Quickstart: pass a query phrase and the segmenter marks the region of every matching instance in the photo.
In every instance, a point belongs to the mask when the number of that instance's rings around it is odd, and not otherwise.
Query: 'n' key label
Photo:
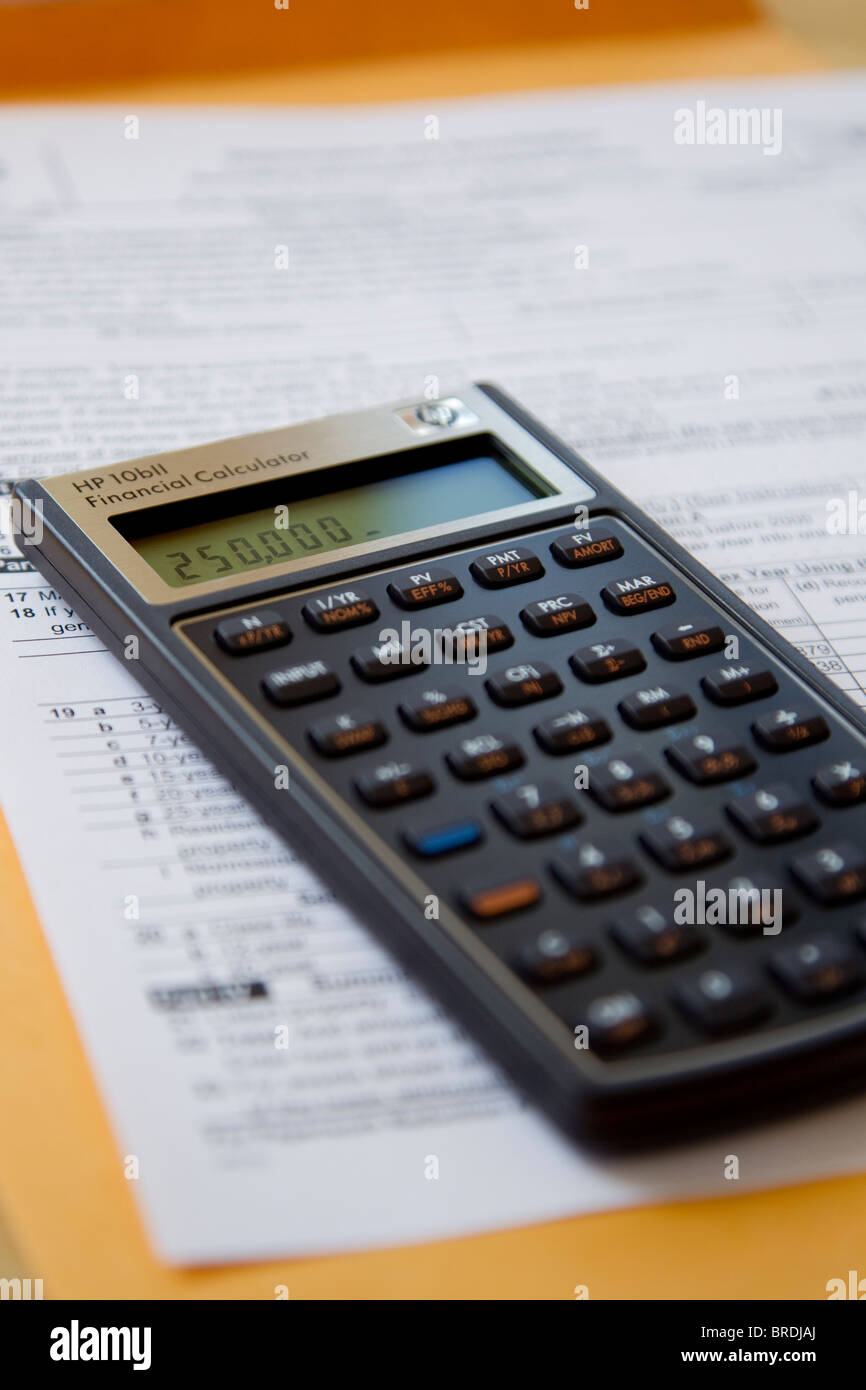
[[[276,611],[262,610],[258,612],[224,620],[217,625],[214,636],[221,648],[230,655],[242,655],[286,644],[291,640],[291,632],[288,625]]]

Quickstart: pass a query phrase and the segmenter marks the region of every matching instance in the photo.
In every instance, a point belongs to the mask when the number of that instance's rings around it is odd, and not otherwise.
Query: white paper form
[[[352,111],[141,111],[61,109],[0,114],[0,252],[5,266],[0,314],[0,465],[7,480],[123,458],[484,378],[498,380],[580,448],[863,701],[866,634],[864,537],[827,535],[826,500],[865,487],[866,141],[862,78],[844,80],[522,98]],[[138,1158],[137,1191],[152,1242],[167,1261],[193,1263],[418,1240],[652,1199],[732,1190],[721,1174],[732,1143],[741,1160],[741,1189],[861,1167],[866,1101],[655,1158],[592,1163],[520,1101],[450,1021],[282,846],[38,576],[16,570],[8,546],[2,605],[2,802],[118,1137],[119,1155]],[[702,100],[783,110],[783,151],[675,145],[674,111]]]

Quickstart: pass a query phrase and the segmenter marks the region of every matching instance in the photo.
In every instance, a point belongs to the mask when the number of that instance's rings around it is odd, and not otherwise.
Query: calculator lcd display
[[[296,480],[287,480],[275,491],[272,483],[268,490],[269,505],[218,516],[151,534],[140,534],[141,518],[133,528],[123,527],[124,517],[116,522],[141,557],[172,587],[182,587],[222,577],[237,577],[268,566],[306,558],[312,563],[328,552],[518,505],[549,493],[549,489],[491,452],[403,472],[312,496],[297,496]],[[154,522],[170,508],[154,508],[146,513]]]

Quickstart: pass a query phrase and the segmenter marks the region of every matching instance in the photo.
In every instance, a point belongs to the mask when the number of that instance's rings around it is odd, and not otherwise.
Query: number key
[[[776,843],[802,835],[815,828],[820,823],[811,806],[792,788],[786,784],[773,784],[759,789],[753,794],[736,799],[727,805],[727,813],[751,839],[762,844]]]
[[[521,839],[528,839],[555,833],[573,826],[582,819],[574,797],[569,794],[564,795],[557,787],[550,784],[526,783],[493,801],[490,808],[512,834]]]
[[[588,786],[591,795],[607,810],[617,812],[648,806],[670,794],[670,786],[649,761],[638,755],[625,757],[616,757],[590,770]]]
[[[817,1000],[837,995],[853,988],[861,983],[864,973],[862,960],[851,945],[834,934],[827,932],[780,950],[771,963],[771,969],[789,993],[804,1001]]]
[[[697,1025],[709,1033],[723,1033],[735,1031],[762,1021],[772,1011],[770,999],[759,978],[751,971],[739,969],[724,970],[716,968],[705,970],[681,986],[676,995],[678,1005]]]
[[[654,965],[681,959],[702,949],[706,942],[693,924],[676,922],[670,912],[663,913],[655,906],[645,904],[616,918],[611,930],[615,940],[632,957],[643,964]]]
[[[756,761],[750,750],[728,733],[721,731],[714,735],[701,733],[678,740],[665,749],[666,756],[678,772],[697,785],[709,785],[748,775],[756,766]]]
[[[593,968],[596,963],[596,953],[590,944],[555,929],[548,929],[541,932],[531,945],[524,950],[518,962],[518,967],[528,979],[537,984],[549,984],[584,974]]]
[[[852,901],[866,894],[866,852],[849,842],[840,842],[834,845],[826,845],[795,860],[792,866],[792,872],[799,883],[813,898],[827,905],[839,904]]]
[[[702,823],[696,823],[680,815],[673,815],[661,824],[643,832],[640,838],[645,847],[663,867],[673,872],[700,867],[715,863],[730,856],[733,851],[730,843],[722,831]]]
[[[557,857],[551,865],[552,873],[570,893],[580,899],[589,901],[622,893],[639,884],[644,877],[638,867],[616,843],[604,841],[583,841]]]

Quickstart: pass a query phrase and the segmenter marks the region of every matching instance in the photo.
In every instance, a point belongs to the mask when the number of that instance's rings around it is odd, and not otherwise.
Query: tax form
[[[833,506],[866,497],[866,135],[864,78],[667,87],[340,110],[0,110],[0,244],[5,289],[0,309],[0,469],[4,482],[123,459],[397,398],[419,398],[475,378],[497,380],[578,448],[863,704],[866,699],[866,539],[827,530]],[[609,1207],[772,1185],[862,1168],[866,1100],[650,1157],[595,1161],[564,1141],[257,817],[136,681],[134,664],[113,660],[57,591],[22,564],[5,534],[0,547],[0,712],[5,732],[0,799],[117,1138],[118,1163],[134,1187],[151,1244],[165,1262],[191,1264],[419,1241]],[[676,113],[704,102],[782,111],[781,149],[676,144]],[[740,1157],[740,1182],[724,1178],[729,1154]]]

